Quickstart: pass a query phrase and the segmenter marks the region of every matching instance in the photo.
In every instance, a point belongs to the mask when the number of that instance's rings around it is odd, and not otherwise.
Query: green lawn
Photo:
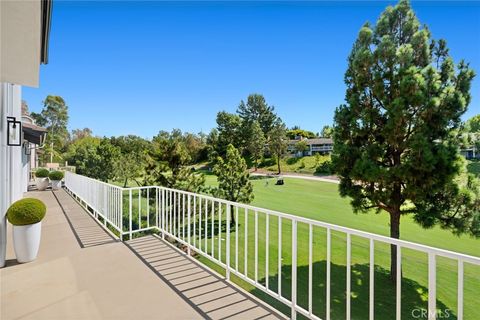
[[[282,186],[274,186],[274,179],[259,179],[254,181],[255,199],[252,204],[256,206],[280,211],[388,236],[388,218],[386,214],[353,214],[347,199],[340,198],[335,184],[297,179],[285,179],[286,184]],[[403,250],[402,313],[404,319],[411,318],[412,308],[427,308],[427,269],[427,255],[409,250]],[[401,224],[401,238],[406,240],[473,255],[480,256],[480,241],[465,236],[457,237],[446,231],[439,228],[425,230],[418,226],[408,217],[403,217]],[[368,318],[368,241],[352,236],[352,314],[355,319]],[[395,290],[388,280],[389,258],[389,247],[378,243],[375,247],[376,270],[375,275],[375,305],[377,318],[386,319],[394,318],[395,302]],[[332,237],[332,319],[345,318],[346,239],[344,234],[333,232]],[[325,275],[326,239],[325,230],[314,228],[313,261],[313,308],[315,315],[325,318]],[[456,263],[447,259],[437,258],[437,308],[442,309],[449,309],[456,313],[456,284],[457,274]],[[307,309],[308,267],[308,226],[299,223],[298,230],[298,303]],[[475,306],[480,290],[480,268],[465,264],[465,288],[464,319],[480,319],[480,312]],[[291,262],[291,225],[285,221],[282,225],[282,294],[286,297],[290,296]],[[278,225],[276,219],[269,220],[269,271],[268,276],[271,289],[277,292],[278,274]],[[266,249],[266,224],[264,215],[259,214],[258,227],[261,232],[258,241],[258,278],[260,282],[265,283]],[[255,228],[253,212],[248,212],[248,276],[254,278],[254,252],[255,240],[253,236]],[[244,237],[245,231],[244,214],[241,210],[239,217],[239,271],[244,273]],[[241,285],[288,314],[289,309],[284,307],[274,299],[242,281],[237,281]],[[231,235],[232,252],[231,261],[235,261],[234,253],[235,233]],[[212,185],[216,183],[216,177],[208,174],[207,183]],[[201,257],[201,261],[215,268],[214,264]],[[218,243],[218,235],[215,235],[214,244]],[[225,255],[225,245],[223,245],[223,262]],[[224,241],[225,233],[221,235]]]

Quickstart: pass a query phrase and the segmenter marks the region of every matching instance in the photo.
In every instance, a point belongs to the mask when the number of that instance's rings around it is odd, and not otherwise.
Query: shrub
[[[50,179],[50,180],[57,181],[59,181],[63,179],[64,175],[65,174],[61,171],[53,171],[48,175]]]
[[[35,176],[39,178],[45,178],[49,176],[49,170],[48,170],[44,168],[39,168],[41,169],[37,169],[35,173]]]
[[[9,222],[14,225],[19,226],[33,224],[40,222],[44,217],[46,213],[46,208],[45,204],[41,201],[37,199],[31,198],[25,198],[20,200],[19,200],[12,204],[7,211],[6,215]]]
[[[320,174],[331,174],[332,172],[332,166],[331,161],[327,160],[328,161],[325,161],[318,166],[317,167],[315,171],[315,173]]]

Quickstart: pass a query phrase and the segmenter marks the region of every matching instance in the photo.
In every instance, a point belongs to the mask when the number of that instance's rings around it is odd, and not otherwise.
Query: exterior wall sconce
[[[25,155],[29,156],[27,155],[31,155],[31,151],[30,144],[29,142],[25,141],[23,145],[24,146],[25,154]]]
[[[10,146],[21,146],[22,134],[22,126],[21,121],[17,121],[15,117],[7,117],[7,145]]]

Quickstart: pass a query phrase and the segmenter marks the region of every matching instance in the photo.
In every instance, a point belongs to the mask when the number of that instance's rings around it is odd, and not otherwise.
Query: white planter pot
[[[61,188],[62,186],[62,181],[60,180],[53,180],[52,179],[51,184],[53,190],[57,190]]]
[[[48,187],[49,183],[49,179],[45,177],[46,178],[36,178],[36,185],[38,190],[42,191],[46,189]]]
[[[29,262],[35,259],[37,256],[39,248],[41,236],[41,222],[37,222],[39,223],[21,226],[13,226],[13,243],[16,256],[19,263]]]

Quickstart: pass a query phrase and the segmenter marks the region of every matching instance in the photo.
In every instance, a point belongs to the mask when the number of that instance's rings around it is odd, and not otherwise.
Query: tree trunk
[[[124,188],[128,187],[127,186],[128,178],[125,178],[124,185],[123,189]]]
[[[258,167],[258,161],[257,157],[255,157],[254,166],[255,171],[257,171]]]
[[[235,222],[234,206],[232,205],[230,205],[230,225],[231,227],[235,226],[236,220]]]
[[[278,173],[279,175],[281,172],[280,157],[279,155],[278,155],[277,154],[277,159]]]
[[[400,210],[390,213],[390,237],[397,239],[399,239],[400,233]],[[396,280],[397,272],[401,272],[401,270],[397,270],[397,246],[392,244],[391,247],[391,260],[390,275],[391,281],[395,284],[396,284]]]

